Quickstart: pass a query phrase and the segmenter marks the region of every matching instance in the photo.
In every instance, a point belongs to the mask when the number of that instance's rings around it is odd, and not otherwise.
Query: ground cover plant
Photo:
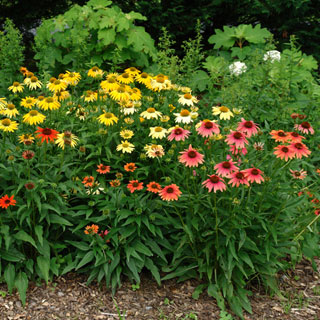
[[[181,281],[191,278],[203,279],[203,283],[193,292],[196,299],[204,289],[217,300],[221,309],[226,310],[225,301],[237,315],[242,316],[242,309],[252,311],[247,297],[250,293],[246,286],[249,282],[262,281],[267,288],[277,291],[274,275],[305,255],[312,260],[318,254],[319,182],[319,105],[318,85],[312,75],[312,61],[293,46],[285,52],[266,51],[262,44],[237,61],[229,54],[208,58],[205,64],[207,71],[201,96],[182,82],[174,83],[166,74],[146,72],[132,65],[109,73],[95,65],[86,71],[69,69],[59,74],[35,74],[23,67],[0,101],[1,114],[0,229],[0,278],[7,283],[9,292],[17,288],[24,304],[29,280],[43,279],[47,282],[55,276],[74,271],[88,274],[88,282],[103,282],[114,291],[121,285],[123,275],[139,285],[141,271],[149,271],[159,285],[165,279],[177,278]],[[296,76],[287,79],[286,72]]]

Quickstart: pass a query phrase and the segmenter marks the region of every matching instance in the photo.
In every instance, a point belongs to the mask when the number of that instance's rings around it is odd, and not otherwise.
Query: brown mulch
[[[119,319],[116,303],[124,319],[146,320],[161,319],[174,320],[178,319],[183,320],[189,319],[208,320],[220,319],[220,312],[214,300],[205,293],[201,294],[198,300],[192,299],[192,292],[199,283],[195,281],[186,281],[182,283],[178,283],[174,280],[165,281],[160,288],[148,275],[142,276],[140,288],[134,288],[129,282],[124,281],[122,286],[116,293],[113,301],[111,291],[99,287],[94,284],[86,285],[85,277],[70,273],[65,276],[56,278],[53,283],[38,285],[31,285],[28,290],[26,307],[22,306],[17,293],[10,295],[6,294],[6,288],[5,284],[0,284],[0,319],[7,320],[23,319],[34,320],[64,319],[83,320],[96,320],[101,319],[108,320]],[[285,299],[281,299],[275,296],[271,296],[253,289],[254,293],[250,298],[253,313],[245,316],[245,320],[267,320],[271,319],[294,320],[313,320],[320,319],[320,273],[314,271],[308,261],[303,260],[296,268],[279,276],[280,286]],[[320,259],[316,262],[320,268]]]

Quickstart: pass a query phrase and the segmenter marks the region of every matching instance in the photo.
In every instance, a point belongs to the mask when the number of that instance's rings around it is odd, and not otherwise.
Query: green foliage
[[[21,34],[18,29],[16,29],[12,21],[8,19],[4,22],[3,31],[0,30],[0,96],[4,95],[7,89],[13,82],[16,77],[17,72],[22,65],[24,60],[24,54],[23,56],[24,47],[21,42],[22,38]]]
[[[64,14],[48,20],[43,21],[37,32],[35,39],[35,48],[36,52],[35,59],[39,60],[38,66],[42,70],[48,70],[57,73],[70,69],[75,69],[80,70],[85,66],[90,67],[94,65],[103,66],[114,66],[135,61],[137,65],[143,66],[147,66],[151,60],[155,57],[154,41],[142,26],[135,26],[135,20],[145,20],[146,18],[139,13],[135,12],[123,13],[119,7],[115,6],[110,6],[112,1],[98,0],[91,0],[85,5],[81,7],[77,5],[74,6]]]

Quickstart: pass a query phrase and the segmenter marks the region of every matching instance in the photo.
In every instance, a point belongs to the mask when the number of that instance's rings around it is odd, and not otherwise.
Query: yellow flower
[[[110,96],[113,100],[120,101],[124,101],[129,100],[130,96],[128,91],[126,87],[127,86],[121,85],[115,90],[111,91]]]
[[[67,91],[62,91],[64,90],[55,92],[54,96],[53,97],[59,101],[62,101],[68,99],[70,97],[70,93]]]
[[[175,107],[171,104],[169,104],[169,106],[170,112],[171,112],[177,108]]]
[[[30,90],[36,90],[37,88],[41,88],[42,84],[38,79],[36,76],[32,76],[30,79],[30,81],[26,84]]]
[[[193,104],[198,102],[197,98],[193,96],[189,93],[185,93],[184,95],[179,95],[180,98],[178,100],[179,103],[183,105],[194,106],[192,105],[195,105]]]
[[[19,111],[16,108],[14,104],[10,103],[9,105],[8,103],[6,107],[1,113],[7,117],[11,118],[17,116],[15,115],[19,115]]]
[[[97,92],[91,90],[87,90],[85,94],[86,95],[82,95],[81,98],[84,98],[84,101],[89,102],[93,102],[97,100],[98,96]]]
[[[7,98],[0,98],[0,110],[4,109],[7,104],[6,99]]]
[[[24,122],[30,125],[39,124],[45,121],[46,116],[45,116],[37,111],[38,110],[31,110],[31,111],[23,116],[23,122]]]
[[[140,74],[141,72],[141,71],[134,67],[132,67],[125,69],[125,72],[128,73],[133,77],[134,77]]]
[[[164,123],[169,121],[170,119],[170,117],[166,115],[163,115],[160,119],[160,121]]]
[[[81,78],[81,77],[80,73],[75,72],[71,72],[67,71],[66,72],[63,77],[63,78],[69,85],[76,86],[79,82]]]
[[[150,86],[153,91],[158,91],[171,89],[171,84],[170,80],[168,80],[166,76],[159,75],[150,80],[151,81]]]
[[[130,97],[130,99],[136,101],[140,100],[142,96],[141,91],[137,88],[133,88],[129,91]]]
[[[48,110],[48,109],[52,110],[56,110],[60,108],[61,104],[58,102],[56,98],[52,97],[48,97],[42,100],[38,103],[39,108],[43,110]]]
[[[12,86],[9,87],[8,90],[14,92],[12,93],[23,92],[23,84],[15,81],[16,82],[13,82]]]
[[[133,119],[129,117],[125,118],[124,117],[124,121],[126,124],[130,124],[129,125],[134,123],[134,119]]]
[[[102,77],[104,73],[104,71],[95,66],[90,69],[89,70],[87,74],[90,77],[94,78],[98,77]]]
[[[141,83],[145,85],[146,87],[150,88],[150,85],[152,77],[146,73],[144,71],[143,73],[136,75],[135,81],[139,83]]]
[[[58,134],[57,133],[57,138],[55,141],[55,142],[58,146],[64,150],[65,146],[69,146],[73,148],[77,145],[78,139],[79,141],[78,137],[73,134],[69,131],[65,131],[65,132]]]
[[[12,132],[18,129],[18,123],[15,121],[10,120],[9,118],[5,118],[5,119],[0,120],[0,130],[4,131],[5,132]]]
[[[218,107],[213,107],[212,110],[213,115],[220,115],[220,119],[226,120],[230,120],[231,117],[233,117],[233,113],[230,110],[230,109],[225,106],[216,106]]]
[[[28,97],[23,98],[20,103],[20,105],[26,108],[30,109],[37,103],[37,99],[36,99],[33,97],[28,96]]]
[[[135,133],[131,130],[126,130],[128,129],[120,131],[120,135],[123,139],[127,140],[132,138],[134,134]]]
[[[119,84],[114,77],[111,77],[106,80],[102,81],[100,84],[101,88],[106,92],[110,92],[118,89],[120,85]]]
[[[32,134],[23,134],[19,136],[19,143],[24,143],[25,145],[29,145],[33,143],[34,139],[35,139]]]
[[[150,130],[149,136],[150,136],[154,139],[161,139],[165,137],[167,133],[167,130],[161,127],[151,127]]]
[[[149,119],[147,120],[152,119],[157,119],[162,116],[162,113],[158,111],[157,112],[155,108],[148,108],[147,110],[142,112],[140,115],[144,118]]]
[[[129,142],[126,139],[125,141],[121,141],[121,144],[118,145],[116,149],[118,151],[122,151],[122,153],[131,153],[134,149],[134,145]]]
[[[66,89],[68,85],[65,81],[57,79],[56,78],[53,82],[49,82],[47,86],[49,90],[56,93],[61,91],[66,90]]]
[[[113,123],[117,123],[118,122],[118,118],[112,113],[108,112],[104,112],[103,114],[98,117],[99,122],[104,124],[108,126],[113,125]]]
[[[117,81],[121,83],[126,84],[132,83],[134,82],[134,78],[128,73],[123,73],[117,77]]]

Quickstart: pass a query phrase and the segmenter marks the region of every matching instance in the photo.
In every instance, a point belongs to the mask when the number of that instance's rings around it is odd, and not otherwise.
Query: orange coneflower
[[[291,147],[292,146],[281,145],[279,145],[273,149],[277,150],[273,153],[275,154],[277,158],[284,159],[287,161],[290,159],[294,158],[295,153],[294,152]]]
[[[128,163],[125,165],[124,166],[125,171],[130,172],[134,172],[137,167],[136,167],[135,163]]]
[[[217,170],[217,175],[224,177],[228,177],[230,173],[234,172],[239,170],[239,168],[235,166],[235,161],[234,163],[231,159],[230,161],[226,161],[219,163],[216,165],[215,165],[214,169]]]
[[[99,229],[99,226],[98,226],[94,224],[90,225],[92,226],[87,225],[89,226],[86,226],[84,233],[87,234],[97,234]]]
[[[14,195],[13,195],[10,197],[7,196],[9,195],[7,195],[3,196],[0,200],[0,207],[3,208],[7,209],[10,205],[13,206],[15,206],[16,202],[16,200],[14,200]]]
[[[270,133],[271,136],[272,134],[272,138],[275,139],[276,142],[287,142],[290,138],[289,134],[286,132],[282,130],[272,130]]]
[[[246,175],[244,171],[236,171],[238,172],[234,172],[229,175],[230,181],[229,180],[228,184],[232,184],[233,188],[234,186],[239,187],[240,184],[244,184],[249,186],[249,182]]]
[[[113,180],[109,182],[112,188],[113,187],[119,187],[121,183],[118,179],[114,179],[116,180]]]
[[[157,183],[153,181],[154,182],[150,182],[147,186],[147,191],[155,193],[159,193],[161,191],[161,187],[160,184]]]
[[[296,132],[287,132],[287,133],[289,136],[288,142],[289,141],[293,142],[291,143],[295,143],[300,142],[301,144],[302,139],[305,139],[305,137],[300,135]]]
[[[84,177],[84,178],[82,182],[83,183],[85,187],[90,187],[88,186],[92,187],[94,183],[94,177],[92,176],[88,176]]]
[[[131,180],[127,186],[127,187],[130,191],[132,193],[136,190],[142,190],[143,188],[143,182],[139,182],[138,180]]]
[[[181,194],[181,192],[179,188],[176,184],[172,184],[165,187],[160,191],[159,190],[159,194],[162,200],[170,201],[177,200]]]
[[[97,164],[98,169],[96,171],[101,174],[105,174],[110,172],[110,166],[107,166],[103,164],[99,164],[98,166]]]
[[[36,133],[40,133],[36,136],[39,138],[41,138],[41,142],[44,142],[45,139],[47,144],[49,138],[52,143],[56,138],[57,140],[57,135],[59,132],[53,129],[47,128],[42,128],[38,127],[38,130],[34,132]]]
[[[249,168],[242,171],[245,173],[247,179],[250,183],[255,182],[259,184],[264,181],[264,177],[263,179],[262,174],[263,173],[260,169],[254,168]]]
[[[298,142],[296,143],[292,143],[290,146],[295,156],[300,159],[302,158],[302,156],[308,157],[309,154],[311,154],[311,152],[307,147],[305,144]]]
[[[298,179],[302,180],[307,176],[307,172],[302,169],[303,170],[292,170],[290,169],[291,174],[294,179]]]

